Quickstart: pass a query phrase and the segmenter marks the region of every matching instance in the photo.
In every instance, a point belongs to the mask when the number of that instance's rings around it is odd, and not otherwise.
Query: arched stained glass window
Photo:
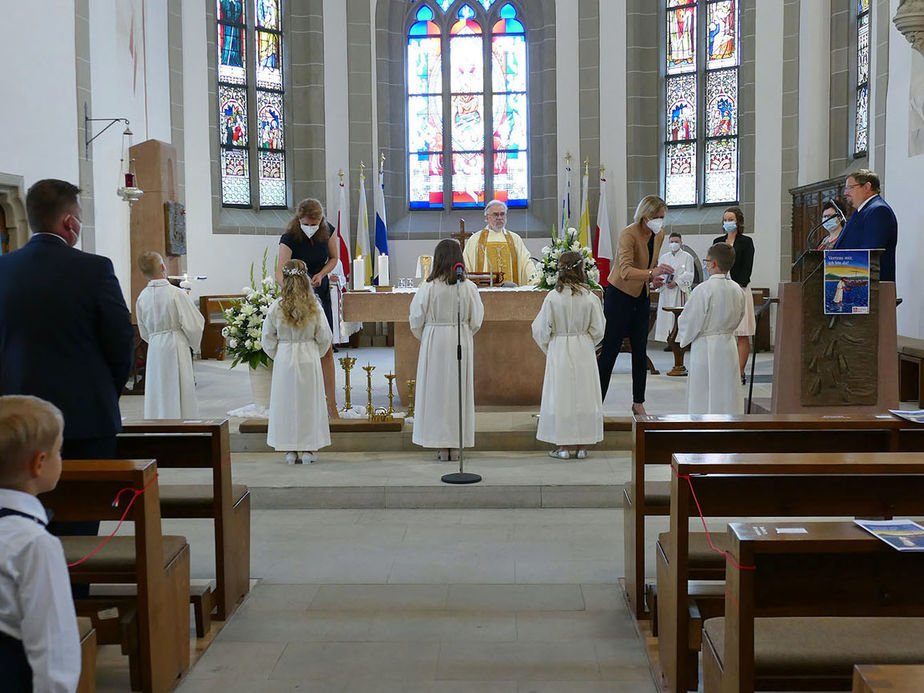
[[[528,196],[527,131],[527,56],[525,28],[517,7],[511,3],[499,3],[494,0],[444,1],[436,3],[413,1],[407,48],[408,153],[409,198],[411,209],[482,208],[486,200],[499,199],[514,207],[526,207]]]
[[[217,0],[218,92],[220,146],[221,202],[224,207],[253,207],[252,187],[256,185],[258,204],[260,208],[283,208],[287,206],[285,152],[284,90],[282,67],[282,52],[283,40],[279,0],[252,0],[252,23],[248,24],[249,4],[242,0]],[[256,161],[256,176],[250,163]]]
[[[717,204],[738,201],[738,68],[740,57],[738,17],[736,0],[667,0],[665,12],[666,20],[664,181],[664,198],[669,205]]]
[[[869,105],[870,37],[871,4],[869,0],[857,0],[857,30],[856,103],[854,149],[854,157],[866,155],[868,148],[869,120]]]

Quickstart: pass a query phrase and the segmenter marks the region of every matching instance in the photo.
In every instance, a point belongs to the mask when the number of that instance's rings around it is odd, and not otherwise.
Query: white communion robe
[[[198,407],[190,348],[198,349],[202,338],[204,318],[184,290],[170,284],[167,279],[154,279],[139,293],[135,307],[135,314],[141,338],[148,343],[145,377],[144,418],[149,419],[177,419],[198,417]]]
[[[485,228],[475,233],[466,240],[463,252],[463,260],[468,272],[478,272],[478,252],[482,234],[487,234],[486,244],[507,244],[507,237],[509,237],[516,252],[517,268],[517,277],[505,277],[505,280],[512,281],[521,286],[536,284],[540,276],[522,239],[518,234],[508,231],[495,231]],[[497,271],[499,268],[491,268],[495,261],[489,254],[486,247],[482,254],[482,272]]]
[[[473,335],[480,329],[484,315],[484,308],[476,286],[467,279],[460,286],[437,280],[422,282],[411,303],[409,320],[411,331],[420,341],[416,380],[413,435],[413,444],[430,448],[459,448],[459,393],[457,369],[457,299],[461,291],[462,384],[463,446],[474,447],[475,415],[473,369]]]
[[[332,345],[332,334],[319,301],[317,313],[303,327],[296,327],[286,322],[278,298],[269,308],[263,324],[262,345],[267,354],[274,359],[271,388],[267,443],[278,451],[314,452],[331,444],[323,376],[320,358]]]
[[[688,410],[690,414],[743,414],[744,406],[740,383],[737,339],[734,333],[745,312],[745,291],[725,274],[714,274],[694,289],[680,316],[677,339],[682,348],[691,343],[688,385]]]
[[[668,250],[659,257],[658,264],[667,264],[674,268],[674,282],[676,286],[672,288],[663,285],[660,292],[656,321],[654,339],[658,341],[666,341],[673,326],[674,315],[661,309],[667,307],[680,307],[682,303],[681,294],[689,291],[694,279],[694,267],[695,263],[692,256],[685,251],[679,249],[676,254]]]
[[[590,291],[574,292],[569,286],[560,291],[549,291],[532,326],[533,338],[546,355],[546,360],[537,433],[537,439],[558,445],[588,445],[603,440],[603,416],[601,390],[594,346],[604,338],[605,321],[601,300]]]

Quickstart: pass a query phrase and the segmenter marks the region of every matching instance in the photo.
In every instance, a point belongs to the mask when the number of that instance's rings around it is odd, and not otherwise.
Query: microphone
[[[807,253],[814,249],[814,244],[811,243],[813,235],[821,228],[822,228],[825,222],[823,221],[810,230],[806,237],[806,242],[804,250],[796,260],[792,263],[792,267],[795,267]]]
[[[455,271],[457,279],[460,280],[464,278],[465,271],[465,267],[463,263],[456,263],[453,268]]]

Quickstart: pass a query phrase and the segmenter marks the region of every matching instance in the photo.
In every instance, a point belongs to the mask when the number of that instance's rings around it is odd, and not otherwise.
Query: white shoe
[[[293,465],[297,463],[297,456],[295,452],[287,452],[285,456],[285,462],[290,465]]]
[[[549,456],[553,458],[566,460],[570,458],[570,454],[567,449],[559,450],[551,450],[548,452]]]
[[[317,454],[313,452],[300,452],[299,455],[302,464],[311,464],[317,460]]]
[[[587,451],[584,449],[580,449],[576,451],[575,457],[578,459],[585,459],[587,456]]]

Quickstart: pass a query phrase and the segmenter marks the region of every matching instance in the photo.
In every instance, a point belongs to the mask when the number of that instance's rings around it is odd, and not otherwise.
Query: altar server
[[[694,289],[679,318],[677,339],[682,348],[692,343],[688,383],[688,409],[690,414],[743,414],[744,406],[739,379],[737,341],[735,331],[744,316],[745,308],[745,291],[727,274],[734,263],[735,249],[722,241],[712,246],[707,254],[706,269],[710,277]]]
[[[537,433],[537,439],[557,445],[558,449],[549,451],[550,456],[561,459],[570,458],[569,446],[574,447],[576,458],[586,458],[586,446],[603,440],[603,418],[601,390],[595,356],[595,345],[603,339],[605,323],[601,300],[590,291],[584,270],[584,260],[579,252],[565,252],[559,258],[559,271],[555,289],[547,294],[539,313],[532,324],[533,338],[547,356]]]
[[[279,298],[270,305],[263,325],[262,348],[274,360],[271,389],[267,443],[279,451],[286,451],[285,459],[288,464],[313,462],[317,460],[317,449],[331,445],[321,358],[332,346],[332,333],[321,304],[314,293],[305,262],[299,260],[289,260],[284,264],[282,290]]]
[[[166,277],[166,268],[162,256],[156,252],[149,251],[142,254],[138,261],[139,268],[150,281],[138,296],[135,307],[135,314],[141,338],[148,343],[145,377],[144,416],[148,419],[171,419],[196,418],[198,414],[191,351],[200,344],[203,332],[204,318],[184,290],[170,284]]]
[[[474,447],[473,335],[481,326],[484,313],[482,302],[475,285],[463,277],[459,279],[456,268],[463,263],[461,248],[455,239],[445,239],[436,246],[431,274],[419,287],[411,303],[409,320],[412,333],[421,341],[416,378],[415,416],[412,441],[423,447],[439,449],[438,458],[443,461],[456,458],[459,441],[459,389],[457,371],[457,302],[461,294],[462,393],[463,446]]]
[[[693,257],[687,252],[682,249],[682,239],[679,233],[674,232],[670,234],[668,250],[661,255],[658,261],[660,265],[668,265],[674,268],[673,274],[667,276],[659,292],[659,299],[655,329],[654,340],[666,342],[673,325],[673,314],[663,308],[682,307],[693,283],[695,263]]]

